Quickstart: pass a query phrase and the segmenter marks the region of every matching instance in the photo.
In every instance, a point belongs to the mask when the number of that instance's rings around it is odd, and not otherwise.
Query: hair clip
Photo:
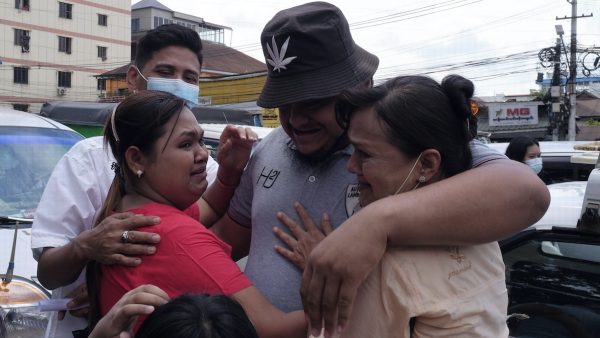
[[[116,142],[118,143],[119,141],[119,139],[116,128],[115,121],[116,109],[117,111],[118,103],[113,110],[112,112],[110,122],[111,120],[111,126],[113,137],[114,137]]]

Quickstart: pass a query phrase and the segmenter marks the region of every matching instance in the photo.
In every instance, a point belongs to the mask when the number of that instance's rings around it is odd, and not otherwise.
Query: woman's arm
[[[97,324],[92,332],[90,333],[89,338],[110,338],[114,337],[131,338],[129,331],[133,325],[137,317],[141,315],[148,315],[154,311],[154,307],[162,305],[168,302],[169,298],[165,292],[156,286],[150,285],[141,285],[125,294]]]
[[[220,138],[218,155],[218,159],[219,166],[216,179],[209,187],[198,202],[201,211],[200,216],[200,222],[209,228],[224,215],[228,207],[249,158],[253,144],[257,139],[257,134],[249,128],[236,127],[229,125],[223,131]]]
[[[322,327],[321,320],[325,320],[326,331],[334,333],[337,321],[343,328],[350,315],[358,287],[382,257],[388,245],[473,245],[502,239],[534,223],[542,217],[548,207],[550,199],[548,190],[542,181],[525,165],[506,159],[499,159],[428,186],[409,192],[385,198],[372,203],[351,217],[320,243],[310,254],[303,276],[301,291],[304,307],[309,316],[311,326],[317,330]],[[352,245],[352,250],[348,250],[348,245]]]
[[[258,334],[262,338],[284,338],[293,337],[304,338],[307,336],[306,321],[303,311],[297,311],[286,314],[274,307],[260,292],[256,287],[251,286],[232,295],[232,298],[236,300],[244,309],[253,324]]]

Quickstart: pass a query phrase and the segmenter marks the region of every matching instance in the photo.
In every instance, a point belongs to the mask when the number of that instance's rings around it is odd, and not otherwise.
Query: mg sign
[[[496,102],[487,104],[489,111],[489,125],[492,126],[521,125],[534,125],[538,124],[538,102],[502,102],[500,103]]]

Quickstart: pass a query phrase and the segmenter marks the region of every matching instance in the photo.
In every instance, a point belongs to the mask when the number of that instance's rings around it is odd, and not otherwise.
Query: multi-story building
[[[219,25],[212,23],[206,22],[203,18],[188,14],[173,11],[156,0],[141,0],[130,7],[132,11],[131,17],[132,41],[136,41],[148,31],[161,25],[166,24],[177,24],[185,26],[198,32],[203,41],[211,41],[216,43],[225,44],[225,31],[231,31],[230,27]]]
[[[103,84],[94,77],[130,60],[131,44],[131,0],[61,0],[57,1],[35,0],[0,0],[0,100],[0,107],[4,106],[37,113],[42,103],[51,100],[80,100],[95,101],[98,97],[98,86]]]
[[[202,18],[192,15],[173,11],[156,0],[141,0],[133,5],[131,13],[132,56],[135,56],[136,42],[150,30],[165,24],[178,24],[195,30],[203,41],[203,60],[200,84],[200,103],[206,105],[236,104],[243,103],[242,108],[253,113],[260,113],[260,108],[256,106],[255,102],[264,84],[266,77],[266,64],[226,45],[224,40],[226,31],[232,31],[229,27],[207,22]],[[120,101],[129,94],[125,80],[129,63],[122,66],[96,76],[99,82],[103,84],[98,92],[101,101],[116,102]]]

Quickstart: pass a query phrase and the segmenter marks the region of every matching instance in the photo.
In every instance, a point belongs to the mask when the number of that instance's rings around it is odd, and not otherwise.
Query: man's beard
[[[297,160],[300,164],[308,166],[317,166],[321,165],[325,163],[333,157],[331,155],[340,150],[343,149],[349,145],[349,141],[346,132],[339,136],[334,143],[329,147],[310,154],[303,154],[297,150],[297,148],[291,139],[288,142],[288,154],[293,161]]]

